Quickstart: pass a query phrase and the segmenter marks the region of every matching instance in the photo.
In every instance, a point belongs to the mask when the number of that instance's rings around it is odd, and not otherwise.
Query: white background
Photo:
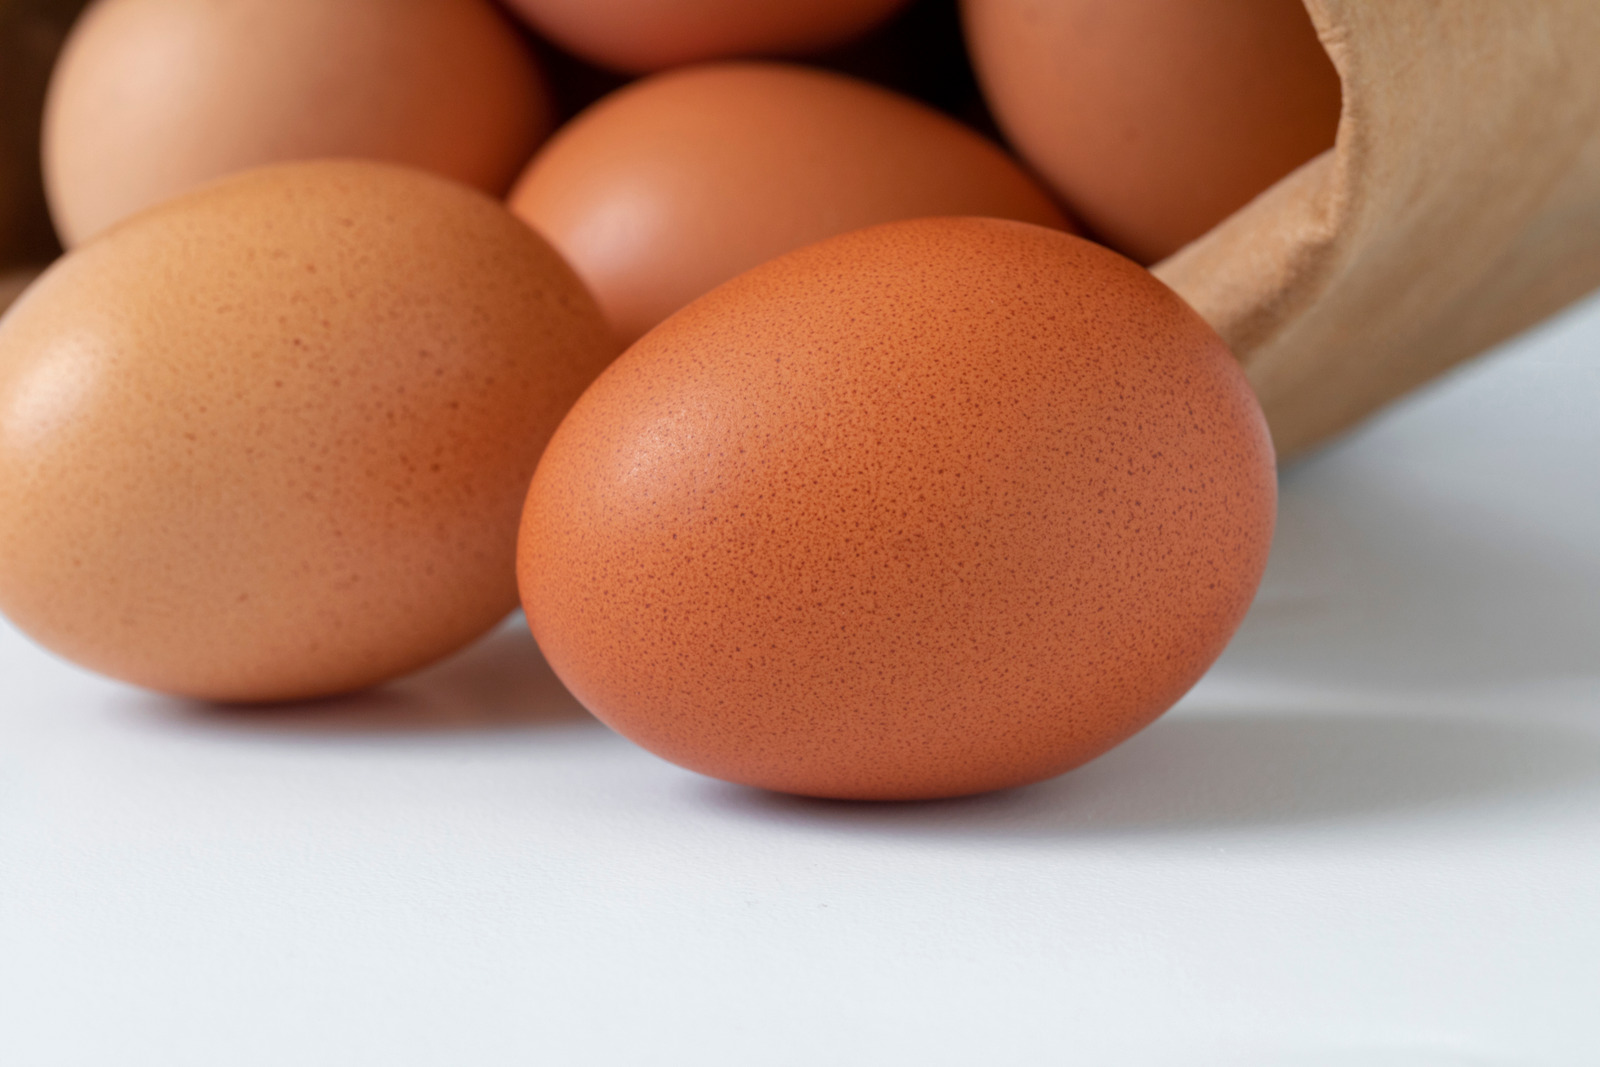
[[[722,785],[662,763],[596,725],[564,694],[516,624],[453,662],[379,693],[309,709],[271,712],[211,710],[129,690],[57,662],[0,622],[0,1062],[9,1067],[271,1067],[558,1064],[784,1064],[1452,1065],[1600,1063],[1600,301],[1592,301],[1285,473],[1278,543],[1259,602],[1221,663],[1173,713],[1108,757],[1044,786],[969,801],[881,807],[795,801]]]

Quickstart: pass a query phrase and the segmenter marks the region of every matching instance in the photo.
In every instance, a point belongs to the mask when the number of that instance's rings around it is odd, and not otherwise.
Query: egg
[[[84,5],[83,0],[0,0],[0,273],[24,264],[45,261],[60,252],[48,217],[40,175],[40,118],[50,70],[69,24]]]
[[[1010,140],[1096,235],[1141,262],[1154,263],[1199,237],[1296,168],[1333,146],[1341,110],[1341,82],[1300,0],[962,0],[963,13],[972,60],[993,113]]]
[[[0,273],[0,313],[4,312],[26,289],[37,275],[38,270],[23,269]]]
[[[510,196],[511,209],[547,236],[586,281],[621,337],[630,342],[689,301],[752,266],[808,243],[868,225],[924,215],[991,215],[1059,227],[1067,224],[1045,191],[997,147],[958,122],[907,98],[842,75],[775,63],[726,63],[672,71],[615,92],[566,126],[535,159]]]
[[[1201,677],[1242,619],[1266,563],[1276,503],[1273,451],[1259,407],[1229,350],[1197,314],[1141,267],[1090,242],[1046,228],[999,219],[928,219],[893,223],[829,239],[764,264],[693,302],[638,342],[589,388],[554,435],[531,485],[519,538],[519,584],[529,625],[553,669],[587,708],[628,738],[680,765],[734,782],[825,798],[908,799],[954,796],[1035,782],[1092,759],[1152,721]]]
[[[501,196],[549,130],[553,113],[540,70],[512,23],[487,0],[228,0],[98,0],[75,27],[51,80],[44,125],[43,158],[51,212],[64,244],[72,246],[133,212],[228,173],[267,163],[325,157],[371,158],[422,167]]]
[[[275,701],[322,696],[372,685],[448,654],[486,631],[516,606],[514,559],[520,508],[539,455],[562,414],[616,352],[594,301],[551,247],[486,195],[420,171],[367,161],[282,164],[234,176],[140,214],[61,259],[0,320],[0,610],[40,644],[90,669],[155,690],[216,701]]]
[[[542,34],[571,52],[602,66],[630,73],[643,73],[705,60],[753,55],[798,54],[840,44],[867,32],[906,4],[904,0],[614,0],[507,0],[509,6]]]

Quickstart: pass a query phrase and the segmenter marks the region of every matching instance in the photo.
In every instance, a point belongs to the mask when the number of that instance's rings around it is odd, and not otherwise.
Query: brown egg
[[[38,268],[31,269],[25,268],[17,270],[0,273],[0,313],[4,312],[21,295],[37,276],[39,272]]]
[[[44,129],[44,164],[52,214],[64,244],[74,245],[126,215],[219,176],[266,163],[324,157],[357,157],[393,161],[427,169],[502,195],[550,128],[552,111],[536,62],[511,23],[487,0],[229,0],[98,0],[75,28],[52,79]]]
[[[535,476],[522,522],[518,569],[527,619],[552,668],[594,714],[656,754],[712,776],[783,791],[837,798],[908,799],[959,795],[1038,781],[1089,760],[1137,731],[1177,700],[1220,653],[1248,606],[1266,561],[1275,510],[1274,458],[1263,418],[1242,373],[1219,338],[1187,305],[1142,269],[1099,246],[1043,227],[988,219],[932,219],[890,224],[831,239],[762,265],[691,304],[627,351],[584,395],[556,433]]]
[[[596,306],[557,254],[488,196],[425,173],[378,163],[287,163],[236,176],[138,215],[60,260],[0,319],[0,609],[41,644],[86,667],[154,689],[214,700],[259,701],[311,697],[364,687],[423,665],[473,640],[514,607],[517,518],[540,451],[565,411],[615,352]]]
[[[47,261],[60,251],[48,217],[40,171],[40,120],[50,71],[69,25],[84,5],[84,0],[0,0],[0,273],[23,264]]]
[[[1154,263],[1197,238],[1300,165],[1333,146],[1341,105],[1340,81],[1300,0],[962,0],[969,47],[988,101],[1007,136],[1096,234],[1141,262]]]
[[[698,67],[657,76],[614,93],[563,128],[521,177],[510,199],[511,209],[546,235],[586,281],[622,338],[629,343],[692,299],[747,269],[807,243],[873,224],[926,215],[989,215],[1060,227],[1067,224],[1046,193],[999,149],[966,127],[914,101],[842,75],[773,63],[732,63]]]
[[[904,6],[906,0],[554,0],[507,0],[508,4],[542,34],[569,51],[600,65],[631,73],[642,73],[705,60],[752,55],[799,54],[840,44],[866,32]]]

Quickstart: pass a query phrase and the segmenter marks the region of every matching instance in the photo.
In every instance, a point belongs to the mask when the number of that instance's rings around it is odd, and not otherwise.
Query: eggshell
[[[974,64],[996,119],[1012,142],[1096,234],[1141,262],[1156,262],[1203,234],[1291,171],[1333,145],[1341,108],[1341,84],[1301,0],[963,0],[963,14]]]
[[[51,81],[44,128],[44,167],[52,215],[64,243],[70,247],[128,214],[226,174],[265,163],[324,157],[372,158],[422,167],[501,196],[551,127],[552,109],[536,62],[510,21],[487,0],[228,0],[98,0],[75,27]]]
[[[39,269],[24,269],[0,273],[0,313],[4,312],[26,289],[38,275]]]
[[[803,794],[856,799],[928,799],[1019,785],[1054,775],[1096,756],[1152,721],[1200,677],[1243,618],[1267,559],[1276,501],[1273,454],[1262,415],[1238,367],[1216,334],[1173,293],[1131,262],[1086,241],[1044,228],[1000,220],[932,219],[891,224],[834,238],[760,266],[693,303],[636,344],[590,387],[556,433],[532,483],[521,531],[518,571],[527,619],[552,668],[590,710],[631,739],[674,762],[727,780]]]
[[[699,61],[740,56],[803,53],[839,44],[861,35],[905,5],[906,0],[624,0],[506,0],[510,7],[550,40],[594,63],[630,73],[643,73]]]
[[[40,172],[40,120],[50,71],[70,23],[84,5],[83,0],[0,0],[0,272],[28,263],[46,261],[60,253],[48,216]]]
[[[43,645],[91,669],[150,688],[212,700],[263,701],[317,696],[364,687],[423,665],[471,641],[516,605],[514,558],[519,510],[539,454],[563,413],[615,352],[597,308],[555,251],[487,196],[423,172],[370,162],[284,164],[233,177],[137,216],[60,260],[0,319],[0,610]]]
[[[872,224],[925,215],[990,215],[1061,227],[1067,223],[1044,191],[1002,151],[963,125],[915,101],[841,75],[779,63],[726,63],[670,72],[619,90],[566,126],[536,158],[511,194],[511,209],[546,235],[585,279],[622,338],[630,342],[692,299],[750,267],[805,244]]]

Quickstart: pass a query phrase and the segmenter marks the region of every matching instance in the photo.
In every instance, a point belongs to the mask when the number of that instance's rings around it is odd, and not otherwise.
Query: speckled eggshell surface
[[[91,669],[153,689],[212,700],[261,701],[312,697],[364,687],[420,666],[460,647],[499,621],[516,603],[514,556],[520,507],[540,452],[565,411],[616,351],[595,304],[556,253],[488,196],[417,170],[356,162],[279,165],[236,176],[136,216],[60,260],[0,320],[0,610],[41,644]]]
[[[1045,190],[1007,154],[968,127],[912,99],[844,75],[780,63],[737,62],[676,70],[640,81],[608,96],[563,128],[530,164],[509,197],[510,208],[551,240],[588,284],[625,343],[630,343],[694,298],[770,258],[837,234],[899,219],[947,215],[991,216],[1065,228],[1068,224]]]
[[[1241,621],[1266,563],[1276,504],[1274,457],[1261,413],[1235,361],[1209,326],[1146,271],[1097,245],[1041,227],[993,219],[934,219],[890,224],[833,238],[760,266],[697,300],[638,342],[587,391],[557,432],[534,478],[522,524],[518,570],[528,622],[554,670],[587,707],[626,736],[680,765],[735,782],[824,797],[909,800],[966,794],[1042,780],[1095,757],[1152,721],[1201,677]]]

